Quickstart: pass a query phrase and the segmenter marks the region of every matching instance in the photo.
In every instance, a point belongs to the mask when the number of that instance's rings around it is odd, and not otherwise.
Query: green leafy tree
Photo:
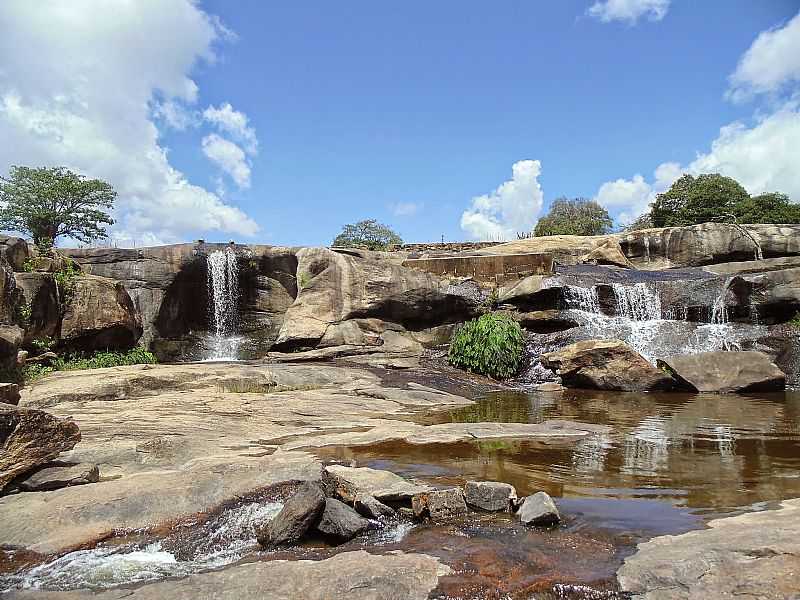
[[[658,195],[651,208],[651,219],[655,227],[664,227],[683,226],[721,220],[726,215],[733,214],[737,205],[750,199],[749,194],[735,179],[718,174],[703,174],[696,177],[686,174],[679,178],[668,191]]]
[[[52,247],[58,237],[65,236],[87,243],[107,237],[105,226],[115,222],[106,211],[112,208],[116,193],[111,185],[98,179],[89,179],[63,167],[37,168],[13,166],[7,179],[0,176],[0,228],[30,235],[37,246],[44,249]]]
[[[490,376],[496,379],[507,378],[519,372],[524,354],[524,337],[519,324],[504,313],[487,313],[474,320],[466,322],[457,330],[449,347],[448,358],[451,365],[472,372]]]
[[[370,220],[364,220],[354,224],[348,224],[344,226],[342,231],[334,240],[332,245],[335,247],[365,247],[370,250],[385,250],[388,246],[393,245],[402,244],[402,238],[387,226],[372,219]]]
[[[582,198],[569,199],[565,197],[561,197],[553,201],[548,213],[539,220],[534,230],[534,236],[569,235],[600,235],[610,232],[613,222],[606,209],[593,200]]]
[[[652,228],[654,227],[650,213],[644,213],[638,217],[625,227],[625,231],[634,231]]]
[[[787,224],[800,223],[800,205],[791,202],[788,196],[784,194],[773,192],[751,197],[737,204],[734,208],[733,213],[739,223],[764,223]]]

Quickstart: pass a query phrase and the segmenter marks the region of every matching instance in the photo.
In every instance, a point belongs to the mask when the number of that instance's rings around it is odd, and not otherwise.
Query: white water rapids
[[[232,249],[210,253],[207,257],[207,285],[209,301],[209,320],[212,331],[211,346],[206,361],[231,361],[238,360],[241,338],[236,335],[238,322],[239,281],[238,264],[236,254]]]

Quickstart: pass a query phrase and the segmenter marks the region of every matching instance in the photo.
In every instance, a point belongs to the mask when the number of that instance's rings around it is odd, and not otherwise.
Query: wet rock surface
[[[521,522],[527,525],[538,526],[551,526],[561,522],[561,517],[557,508],[551,497],[545,492],[539,492],[525,498],[517,511],[517,515]]]
[[[287,500],[282,509],[272,520],[257,532],[257,539],[261,545],[268,548],[274,546],[292,544],[300,540],[312,526],[317,524],[326,507],[326,498],[319,486],[315,483],[306,482]]]
[[[486,511],[494,512],[499,511],[509,511],[517,498],[516,490],[512,485],[500,482],[488,482],[468,481],[465,486],[464,491],[466,503],[471,507]]]
[[[691,355],[674,356],[658,361],[658,365],[666,370],[690,391],[703,392],[736,393],[779,391],[784,389],[786,382],[786,375],[762,352],[708,352]]]
[[[15,482],[19,489],[26,492],[49,491],[69,486],[84,485],[98,482],[100,478],[99,469],[97,465],[89,463],[82,463],[74,465],[62,464],[49,465]]]
[[[394,517],[397,513],[393,508],[379,501],[369,494],[362,493],[358,493],[354,500],[354,507],[358,513],[366,517],[377,520]]]
[[[411,498],[412,509],[416,518],[421,520],[428,518],[434,521],[446,521],[466,515],[467,509],[463,491],[459,488],[447,488],[449,489],[433,490],[416,494]]]
[[[637,553],[627,559],[617,575],[622,589],[643,600],[745,597],[774,600],[796,597],[800,584],[800,500],[789,500],[782,503],[780,509],[753,513],[710,521],[708,529],[694,531],[677,536],[663,536],[639,545]]]
[[[340,543],[350,540],[367,530],[370,526],[370,522],[362,517],[352,508],[340,501],[332,498],[326,498],[324,508],[315,528],[326,537]]]

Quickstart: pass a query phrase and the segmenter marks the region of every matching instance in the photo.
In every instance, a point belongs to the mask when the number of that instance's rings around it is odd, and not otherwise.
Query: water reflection
[[[491,394],[474,405],[437,418],[441,421],[474,422],[486,421],[534,423],[556,418],[611,425],[611,434],[586,439],[571,447],[555,447],[542,442],[500,441],[424,446],[390,443],[368,448],[330,449],[334,456],[367,464],[380,457],[382,466],[412,476],[418,476],[448,484],[475,478],[509,481],[523,494],[543,489],[556,496],[661,499],[712,517],[764,503],[800,496],[800,392],[754,396],[695,394],[643,394],[568,390],[557,394],[506,392]]]

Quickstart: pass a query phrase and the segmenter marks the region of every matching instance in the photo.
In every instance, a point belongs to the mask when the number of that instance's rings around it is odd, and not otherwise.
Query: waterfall
[[[717,296],[712,307],[711,320],[711,324],[718,325],[724,325],[729,323],[729,314],[726,302],[729,286],[733,278],[728,277],[724,283],[719,294]]]
[[[238,272],[238,265],[235,253],[231,248],[224,251],[216,251],[207,255],[207,286],[209,301],[209,311],[210,323],[213,334],[210,354],[207,360],[215,361],[230,360],[237,360],[239,340],[235,337],[238,323],[238,295],[239,291]]]
[[[649,287],[644,283],[638,283],[631,286],[625,286],[614,283],[613,288],[616,299],[618,315],[633,321],[648,321],[661,319],[661,300],[658,291]]]
[[[597,314],[601,313],[597,289],[594,287],[588,288],[569,285],[565,287],[564,298],[567,308]]]

